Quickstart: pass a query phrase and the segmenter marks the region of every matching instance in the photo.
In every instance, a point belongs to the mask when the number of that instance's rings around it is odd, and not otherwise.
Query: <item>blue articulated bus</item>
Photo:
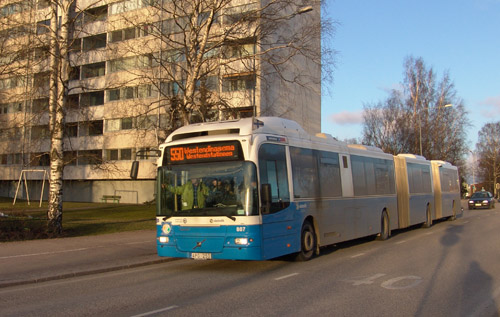
[[[377,148],[340,142],[326,134],[309,135],[295,122],[281,118],[261,117],[229,121],[193,124],[181,128],[172,133],[160,147],[160,156],[158,160],[157,187],[157,250],[159,256],[204,259],[265,260],[293,253],[298,260],[308,260],[319,252],[319,247],[370,235],[379,235],[380,239],[388,239],[392,230],[400,227],[396,182],[395,157]],[[424,216],[415,221],[427,221]]]

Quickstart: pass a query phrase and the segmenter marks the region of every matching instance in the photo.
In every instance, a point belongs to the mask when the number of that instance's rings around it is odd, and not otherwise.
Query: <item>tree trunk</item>
[[[64,111],[67,98],[67,87],[69,64],[68,51],[67,47],[69,42],[68,21],[69,5],[68,1],[61,1],[61,5],[53,4],[52,10],[53,14],[51,22],[51,33],[52,37],[51,50],[49,106],[49,127],[51,136],[50,159],[50,172],[49,202],[47,215],[49,231],[56,234],[61,234],[63,229],[62,225],[63,207],[62,209],[63,195],[63,171],[64,167],[63,154],[63,131],[65,115]],[[60,15],[60,25],[58,25],[56,17]]]

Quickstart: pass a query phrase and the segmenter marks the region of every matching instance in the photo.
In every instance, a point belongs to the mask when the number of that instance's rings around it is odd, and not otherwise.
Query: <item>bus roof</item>
[[[403,157],[410,158],[418,160],[426,161],[426,158],[423,156],[413,154],[409,154],[405,153],[403,154],[398,154],[397,156]]]
[[[231,134],[241,136],[256,134],[263,134],[285,136],[289,138],[294,138],[322,143],[345,144],[344,142],[339,141],[328,134],[324,133],[318,133],[315,135],[308,134],[299,124],[294,121],[286,119],[274,117],[257,117],[255,118],[246,118],[235,120],[211,122],[197,123],[181,127],[168,136],[165,143],[186,139],[204,136],[227,135]]]

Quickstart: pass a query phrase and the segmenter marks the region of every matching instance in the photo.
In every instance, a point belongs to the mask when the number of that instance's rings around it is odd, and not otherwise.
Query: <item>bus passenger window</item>
[[[263,144],[259,150],[259,166],[261,190],[266,187],[270,187],[270,202],[265,206],[263,201],[263,213],[272,213],[277,212],[288,207],[290,203],[290,199],[286,161],[285,147],[281,145],[271,144]],[[264,184],[268,184],[265,187]]]

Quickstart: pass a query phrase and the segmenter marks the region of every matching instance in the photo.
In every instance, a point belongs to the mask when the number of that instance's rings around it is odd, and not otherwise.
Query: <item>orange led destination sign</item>
[[[174,146],[167,148],[167,161],[172,164],[193,163],[207,162],[218,161],[237,160],[241,157],[240,153],[241,153],[239,142],[217,142],[215,143],[208,143]]]

